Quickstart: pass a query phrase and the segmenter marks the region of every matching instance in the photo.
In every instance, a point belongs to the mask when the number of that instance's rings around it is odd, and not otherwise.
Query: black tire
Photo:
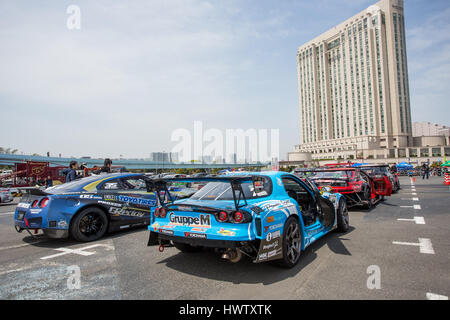
[[[368,202],[364,205],[364,208],[368,210],[372,209],[373,205],[373,201],[371,197],[372,192],[370,187],[366,187],[363,193],[363,201],[364,201]]]
[[[74,239],[78,241],[85,242],[94,241],[103,237],[107,230],[108,226],[108,221],[107,217],[105,213],[102,209],[93,207],[91,208],[87,208],[79,212],[72,220],[70,226],[70,234]]]
[[[339,203],[339,209],[337,213],[337,231],[340,232],[347,232],[349,228],[349,217],[347,205],[345,200],[341,199]]]
[[[202,250],[202,247],[200,246],[194,246],[187,244],[175,242],[173,242],[174,246],[179,250],[184,253],[191,253],[198,252]]]
[[[302,235],[300,225],[297,217],[290,217],[286,222],[283,232],[282,245],[282,250],[283,258],[278,261],[280,266],[287,268],[291,268],[295,266],[298,262],[301,255],[301,251]]]

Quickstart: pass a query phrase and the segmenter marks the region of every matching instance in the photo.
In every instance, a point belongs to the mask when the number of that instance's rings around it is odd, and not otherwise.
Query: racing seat
[[[306,226],[313,224],[315,222],[317,215],[317,211],[316,213],[315,208],[312,208],[311,204],[311,200],[308,193],[297,192],[292,190],[286,190],[288,196],[292,198],[296,201],[299,206],[302,213],[303,220]]]
[[[292,198],[298,203],[297,193],[295,191],[291,190],[287,190],[287,192],[288,196]]]

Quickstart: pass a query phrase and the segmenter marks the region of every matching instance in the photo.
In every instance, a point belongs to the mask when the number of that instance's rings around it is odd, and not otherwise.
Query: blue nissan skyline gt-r
[[[33,189],[20,200],[15,212],[15,227],[18,232],[25,230],[37,232],[40,228],[48,236],[52,238],[66,238],[71,235],[76,241],[91,241],[99,239],[106,233],[136,226],[144,226],[150,224],[150,215],[157,203],[156,194],[148,191],[149,178],[142,174],[122,173],[115,173],[87,177],[49,188],[44,191]]]
[[[331,189],[323,188],[321,192],[309,179],[302,180],[290,173],[280,172],[262,172],[260,173],[241,173],[215,177],[172,179],[155,179],[153,189],[158,194],[158,206],[152,214],[148,246],[159,245],[162,252],[165,247],[174,246],[182,252],[200,251],[202,247],[212,247],[222,252],[222,258],[237,263],[244,255],[250,257],[256,263],[277,260],[286,267],[296,266],[302,252],[313,242],[335,229],[345,233],[349,227],[349,217],[345,198],[340,193],[330,193]],[[168,199],[167,186],[174,182],[197,182],[200,181],[208,183],[189,198],[175,201]]]

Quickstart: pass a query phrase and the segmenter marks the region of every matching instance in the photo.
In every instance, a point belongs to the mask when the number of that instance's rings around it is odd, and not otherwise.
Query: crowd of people
[[[88,168],[86,163],[83,163],[79,166],[77,161],[71,161],[68,168],[63,170],[62,172],[65,176],[65,183],[70,182],[83,177],[93,174],[111,173],[112,160],[108,158],[104,160],[104,165],[100,168],[95,166],[91,169]],[[82,170],[82,174],[78,173]]]

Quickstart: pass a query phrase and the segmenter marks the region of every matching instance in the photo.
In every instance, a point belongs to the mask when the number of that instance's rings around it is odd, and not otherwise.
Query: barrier
[[[445,172],[444,184],[446,185],[450,185],[450,174],[449,172]]]

